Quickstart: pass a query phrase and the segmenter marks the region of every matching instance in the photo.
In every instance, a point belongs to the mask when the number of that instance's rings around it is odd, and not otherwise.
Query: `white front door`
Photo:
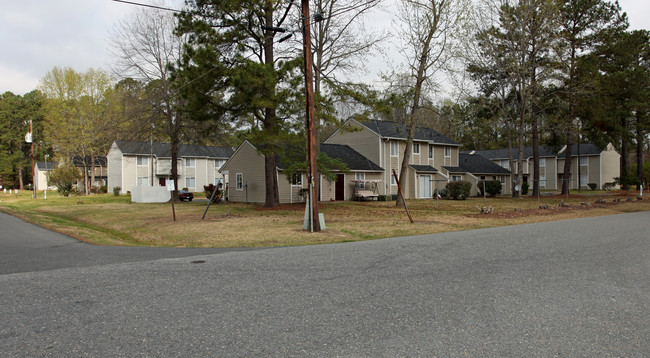
[[[431,175],[420,175],[419,178],[419,198],[432,198],[431,187]]]

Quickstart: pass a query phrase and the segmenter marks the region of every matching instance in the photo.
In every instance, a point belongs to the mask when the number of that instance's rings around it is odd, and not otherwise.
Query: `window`
[[[391,181],[391,185],[396,186],[397,184],[395,177],[391,172],[390,177]]]
[[[237,173],[236,176],[236,190],[243,190],[244,188],[244,186],[243,173]]]
[[[137,185],[140,186],[148,186],[149,184],[149,180],[148,176],[144,176],[146,177],[138,177],[137,180]]]
[[[413,154],[420,154],[420,144],[418,143],[413,143]]]
[[[588,166],[588,157],[580,157],[580,166]]]
[[[539,161],[539,166],[541,167],[545,167],[546,165],[546,163],[545,158],[540,158]]]
[[[434,159],[434,147],[433,145],[429,145],[428,148],[428,158],[430,159]]]
[[[451,157],[451,147],[446,146],[444,150],[444,156],[447,157]]]
[[[142,166],[147,166],[148,164],[148,157],[142,156],[138,156],[137,159],[137,165]]]
[[[509,169],[510,167],[509,160],[505,159],[507,160],[501,160],[500,162],[500,166],[501,166],[506,169]]]
[[[190,167],[195,167],[195,159],[193,158],[186,158],[185,161],[185,166],[189,168]]]
[[[294,186],[302,186],[302,174],[296,174],[298,173],[291,175],[291,185]]]
[[[365,173],[355,173],[355,179],[358,180],[365,180]],[[356,187],[360,189],[364,189],[365,187],[365,183],[361,182],[357,183],[356,182]]]
[[[225,164],[226,160],[224,159],[216,159],[214,163],[215,167],[215,168],[219,168],[223,166]]]
[[[546,176],[540,174],[539,180],[539,184],[540,188],[546,188]],[[541,162],[540,165],[541,167]]]
[[[186,187],[189,188],[195,188],[195,177],[187,177],[186,180]]]
[[[398,156],[399,154],[399,146],[398,142],[391,141],[390,144],[390,152],[391,156]]]
[[[452,181],[460,181],[462,180],[462,176],[458,175],[452,175]]]

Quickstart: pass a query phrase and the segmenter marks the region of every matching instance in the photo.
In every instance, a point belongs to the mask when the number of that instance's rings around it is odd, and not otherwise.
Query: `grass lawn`
[[[204,220],[200,220],[208,201],[181,202],[175,204],[177,221],[173,221],[171,204],[142,204],[130,203],[130,196],[105,194],[64,198],[51,191],[45,200],[41,191],[34,200],[30,191],[22,191],[18,194],[0,194],[0,210],[28,221],[91,243],[107,245],[160,246],[179,247],[254,247],[300,245],[341,242],[482,228],[650,210],[650,200],[636,200],[637,192],[598,192],[584,191],[580,194],[572,192],[568,200],[563,196],[543,194],[539,200],[535,197],[514,198],[506,197],[488,198],[485,205],[482,198],[471,198],[463,201],[441,200],[409,200],[407,204],[416,223],[410,224],[403,208],[395,208],[395,202],[342,202],[322,203],[320,211],[325,217],[327,229],[319,233],[310,233],[303,230],[304,204],[284,205],[270,210],[253,204],[227,203],[212,204]],[[485,206],[493,208],[493,213],[481,214],[477,208]],[[203,194],[197,193],[196,198],[202,198]],[[567,207],[559,205],[566,200]]]

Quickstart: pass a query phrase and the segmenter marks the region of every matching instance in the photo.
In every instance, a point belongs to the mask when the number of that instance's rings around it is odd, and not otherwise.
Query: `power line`
[[[146,4],[129,1],[123,0],[110,0],[112,1],[132,5],[157,9],[166,11],[170,11],[178,13],[180,13],[182,10],[168,8],[149,4]]]

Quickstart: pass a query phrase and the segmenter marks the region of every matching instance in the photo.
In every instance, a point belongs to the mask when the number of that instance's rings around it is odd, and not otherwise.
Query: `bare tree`
[[[152,110],[165,122],[157,128],[165,128],[171,143],[171,174],[176,190],[178,189],[178,150],[181,134],[184,124],[184,117],[177,104],[177,91],[172,85],[170,78],[171,73],[170,66],[178,62],[181,58],[183,51],[184,39],[175,33],[177,20],[173,12],[157,8],[138,8],[129,16],[117,23],[110,36],[110,42],[114,53],[118,59],[116,71],[122,78],[134,78],[147,83],[147,89],[149,93],[148,100]],[[165,2],[157,2],[158,7],[166,7]],[[155,126],[153,122],[148,126]]]
[[[423,92],[434,86],[435,74],[445,69],[445,67],[455,55],[453,50],[455,43],[454,34],[458,33],[463,24],[463,13],[469,5],[467,1],[451,0],[402,0],[399,16],[404,24],[400,32],[400,36],[404,43],[403,51],[409,60],[409,94],[410,110],[405,121],[409,129],[406,146],[403,156],[399,179],[400,185],[405,186],[407,179],[408,167],[412,150],[412,146],[415,130],[418,124],[418,118],[417,113],[421,108]],[[396,205],[403,206],[404,202],[403,194],[399,192]]]

